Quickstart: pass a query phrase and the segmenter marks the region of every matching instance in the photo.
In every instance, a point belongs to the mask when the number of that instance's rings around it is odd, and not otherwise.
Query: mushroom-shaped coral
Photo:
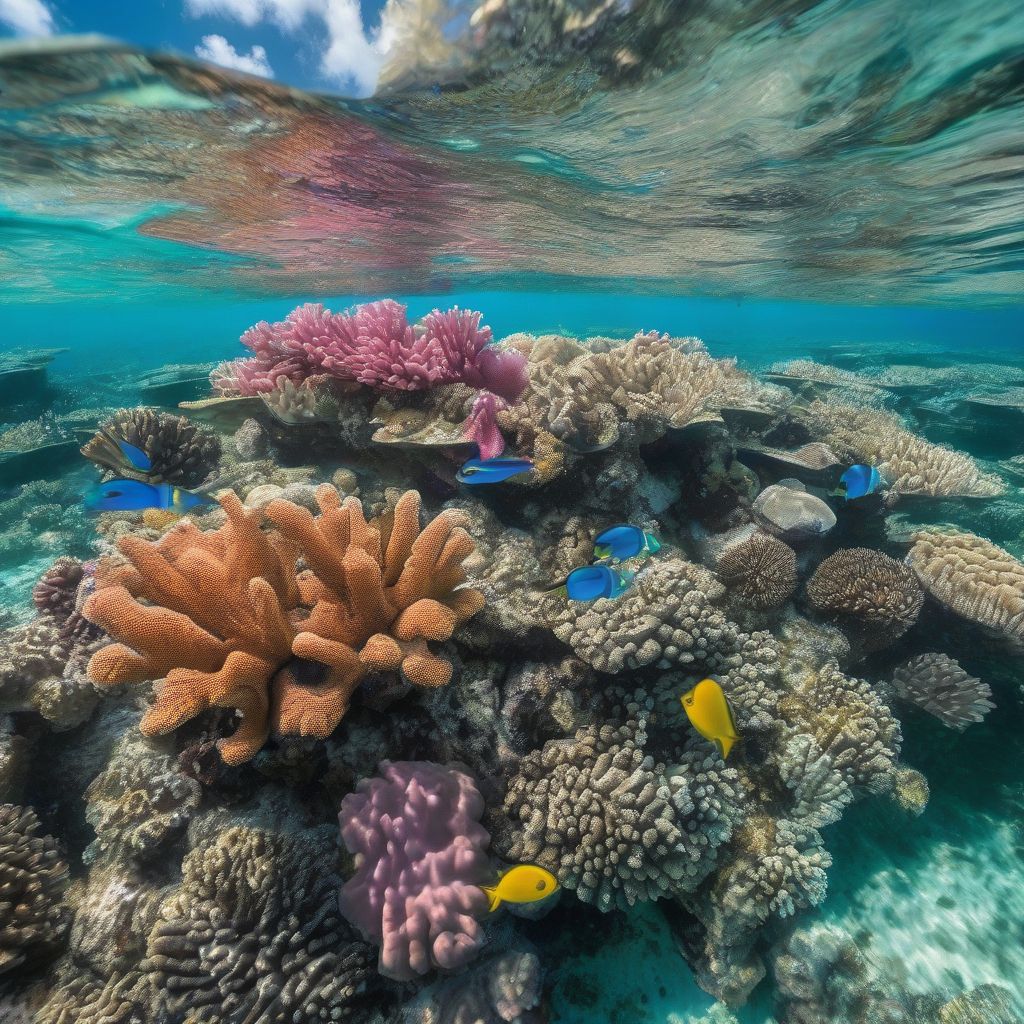
[[[349,932],[337,909],[335,859],[327,828],[293,835],[235,826],[220,834],[215,841],[192,850],[184,860],[181,885],[165,902],[148,939],[147,962],[160,1008],[176,1020],[186,1018],[196,1024],[270,1024],[280,1021],[345,1020],[372,980],[372,949]]]
[[[789,546],[777,538],[759,531],[747,539],[726,548],[717,562],[716,573],[725,586],[748,606],[761,610],[776,608],[785,603],[794,591],[797,581],[796,554]]]
[[[937,717],[947,726],[963,731],[971,723],[981,721],[994,706],[990,687],[979,679],[971,676],[953,659],[944,654],[931,653],[918,656],[898,666],[894,673],[893,684],[898,696]]]
[[[821,563],[807,584],[806,593],[811,607],[820,614],[836,623],[867,649],[877,649],[893,642],[905,633],[916,621],[924,600],[924,594],[913,573],[904,565],[881,552],[872,549],[853,548],[838,550]]]
[[[488,899],[479,886],[493,880],[486,851],[490,837],[479,821],[485,804],[473,780],[462,771],[426,762],[383,762],[378,777],[361,780],[356,791],[343,799],[339,816],[342,838],[349,852],[355,855],[355,874],[340,891],[341,912],[367,939],[380,947],[379,970],[384,976],[406,981],[437,967],[457,969],[474,958],[485,940],[479,921],[488,911]]]
[[[930,596],[960,616],[981,626],[991,633],[1007,641],[1015,651],[1024,652],[1024,565],[1008,552],[987,540],[969,532],[953,530],[931,529],[915,533],[907,561]]]
[[[752,507],[755,515],[766,530],[788,541],[799,542],[813,540],[823,536],[835,526],[837,520],[833,511],[824,501],[807,491],[803,484],[796,480],[785,480],[764,489],[754,501]]]
[[[693,891],[714,866],[718,847],[728,838],[739,815],[739,788],[736,772],[703,749],[691,748],[671,767],[657,761],[645,752],[646,734],[643,724],[632,720],[618,729],[610,725],[581,728],[572,739],[554,740],[523,758],[518,775],[510,781],[504,809],[513,825],[505,853],[509,859],[534,861],[555,873],[561,884],[603,911]]]
[[[195,424],[187,418],[149,408],[120,409],[102,425],[101,431],[83,446],[81,454],[103,467],[124,476],[124,455],[110,442],[110,437],[123,440],[143,451],[149,457],[152,467],[145,476],[155,482],[163,481],[185,487],[196,487],[216,469],[221,453],[220,439],[213,431]]]
[[[451,677],[451,664],[431,653],[426,642],[446,640],[457,625],[482,606],[483,597],[474,590],[458,589],[465,579],[461,564],[474,548],[457,512],[445,511],[420,532],[418,494],[408,491],[381,522],[368,524],[357,499],[340,500],[333,488],[324,486],[317,493],[321,516],[280,498],[264,509],[245,509],[232,492],[220,499],[229,521],[219,529],[205,534],[186,521],[154,544],[129,535],[118,543],[129,563],[101,565],[96,592],[85,605],[85,613],[119,641],[98,651],[88,666],[91,678],[104,685],[164,678],[154,705],[140,724],[147,736],[167,733],[211,706],[239,710],[243,718],[233,734],[217,743],[225,763],[237,764],[252,758],[273,728],[278,732],[325,738],[344,716],[353,691],[369,670],[401,670],[412,684],[443,686]],[[259,527],[265,515],[279,530],[267,535]],[[308,568],[296,578],[296,559],[300,552]]]
[[[9,972],[29,961],[52,952],[61,944],[71,918],[62,901],[68,878],[68,865],[60,858],[54,839],[42,833],[37,816],[31,809],[4,803],[0,808],[0,946],[0,975]]]

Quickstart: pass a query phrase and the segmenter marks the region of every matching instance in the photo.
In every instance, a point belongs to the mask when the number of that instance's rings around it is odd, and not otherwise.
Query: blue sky
[[[0,0],[0,36],[43,36],[65,34],[99,33],[146,48],[173,50],[305,88],[367,96],[372,91],[388,36],[379,32],[385,0],[119,0]]]

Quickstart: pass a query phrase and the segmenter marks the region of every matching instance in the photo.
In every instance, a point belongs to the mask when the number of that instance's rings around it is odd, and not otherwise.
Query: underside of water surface
[[[0,1024],[1023,1024],[1024,1009],[1024,14],[1019,3],[873,0],[391,1],[386,10],[390,48],[371,99],[342,99],[93,36],[0,44]]]

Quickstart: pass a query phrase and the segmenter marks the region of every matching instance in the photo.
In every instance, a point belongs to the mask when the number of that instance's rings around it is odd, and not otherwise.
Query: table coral
[[[420,531],[418,494],[408,491],[384,520],[368,524],[357,498],[343,501],[326,485],[316,493],[322,514],[315,519],[307,509],[279,498],[265,508],[245,509],[232,492],[220,499],[229,520],[223,527],[205,534],[186,521],[154,544],[128,535],[118,545],[127,562],[101,564],[96,593],[86,602],[85,613],[119,641],[96,652],[89,666],[90,677],[102,685],[165,678],[141,728],[148,736],[167,733],[211,706],[237,710],[243,716],[234,733],[218,742],[222,758],[230,765],[251,759],[273,729],[280,733],[326,738],[344,715],[353,691],[369,670],[399,670],[415,685],[436,686],[447,683],[453,667],[429,650],[427,642],[447,639],[457,625],[483,605],[480,593],[460,587],[465,579],[461,564],[474,548],[457,512],[444,512]],[[265,516],[278,528],[273,534],[260,529]],[[296,560],[300,553],[308,568],[296,577]]]
[[[694,890],[714,866],[718,847],[728,838],[739,815],[741,794],[735,771],[724,766],[717,755],[694,747],[683,753],[676,764],[665,765],[645,752],[646,732],[643,724],[633,720],[617,728],[610,725],[581,728],[573,738],[551,741],[522,760],[519,773],[510,781],[504,807],[511,827],[502,852],[510,859],[535,862],[557,874],[560,883],[603,912]]]
[[[937,529],[928,529],[915,533],[907,561],[930,596],[963,618],[975,623],[1004,640],[1017,652],[1024,652],[1024,565],[1010,553],[981,537],[965,531]]]
[[[355,874],[341,889],[341,910],[366,938],[380,947],[379,970],[387,977],[406,981],[437,967],[458,970],[474,958],[485,940],[479,921],[488,911],[488,899],[479,886],[495,880],[486,851],[490,837],[479,821],[485,804],[473,780],[464,772],[428,762],[383,762],[376,777],[362,780],[355,791],[344,798],[339,815],[342,839],[355,858]]]

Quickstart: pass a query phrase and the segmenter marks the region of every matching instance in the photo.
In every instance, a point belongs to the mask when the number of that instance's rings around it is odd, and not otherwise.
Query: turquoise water
[[[388,5],[404,26],[370,100],[314,94],[107,40],[65,39],[0,45],[0,819],[0,872],[36,927],[18,932],[0,900],[0,1024],[542,1024],[1020,1024],[1024,1019],[1024,362],[1022,14],[1018,3],[858,1],[489,3]],[[195,479],[165,478],[212,500],[234,491],[274,546],[291,527],[263,510],[274,497],[314,510],[314,484],[360,498],[372,530],[390,531],[403,490],[421,494],[421,522],[461,508],[474,546],[463,567],[483,606],[456,629],[407,625],[393,606],[366,636],[337,626],[331,642],[356,651],[351,708],[289,728],[283,692],[312,707],[336,679],[292,634],[319,637],[310,589],[276,597],[284,615],[271,620],[264,591],[280,581],[257,557],[217,560],[240,542],[216,506],[188,517],[209,535],[177,563],[173,539],[190,536],[173,510],[87,512],[83,503],[114,475],[78,451],[101,428],[120,438],[117,410],[145,408],[167,426],[182,412],[207,440]],[[395,978],[375,934],[336,910],[335,892],[360,868],[335,822],[354,819],[350,794],[378,785],[381,759],[462,766],[478,788],[487,877],[447,861],[431,870],[475,893],[455,933],[487,937],[479,957],[451,964],[431,946],[426,967]],[[215,364],[252,356],[239,336],[310,301],[339,312],[388,297],[407,305],[410,324],[436,309],[478,309],[507,359],[531,358],[512,399],[472,375],[397,391],[322,358],[315,339],[289,351],[303,366],[261,398],[210,382]],[[540,592],[587,558],[594,533],[624,519],[654,531],[665,545],[621,598],[582,609]],[[179,641],[186,616],[228,650],[258,650],[241,695],[227,685],[152,728],[177,691],[154,680],[195,668],[196,632]],[[931,697],[941,711],[979,684],[995,705],[961,732],[897,687],[898,667],[931,652],[953,656],[964,671]],[[487,488],[466,483],[475,394],[491,396],[504,454],[533,460],[530,477]],[[534,860],[560,881],[557,901],[486,915],[474,890],[516,860]],[[720,679],[740,741],[724,763],[676,699],[705,675]],[[641,714],[644,764],[604,781],[574,738]],[[794,735],[816,745],[839,797],[811,793],[817,820],[789,848],[777,835],[796,816]],[[792,548],[792,585],[774,605],[743,589],[722,558],[752,535],[785,552],[758,587],[772,589]],[[914,562],[923,527],[970,535],[985,554],[975,577]],[[136,682],[102,678],[107,632],[133,650],[174,649]],[[306,535],[288,535],[285,566],[332,582],[334,610],[377,569],[339,586]],[[814,596],[827,559],[848,551],[856,567],[886,561],[876,589],[837,574],[830,601]],[[139,550],[162,551],[206,604],[151,586]],[[882,469],[881,494],[847,502],[837,490],[840,471],[860,461]],[[783,501],[813,504],[814,529],[773,521],[762,496],[782,486]],[[552,800],[561,756],[589,783],[535,821],[522,811]],[[634,784],[648,813],[684,823],[662,847],[632,819]],[[625,892],[633,871],[643,894],[634,906],[595,907],[598,875]],[[17,859],[23,816],[34,815],[50,859]],[[76,565],[62,603],[36,587],[56,559]],[[131,592],[111,622],[88,597],[123,580]],[[526,957],[538,970],[517,989],[490,954]],[[259,743],[235,761],[224,738],[255,720]],[[394,835],[376,847],[382,878],[407,851]],[[421,647],[451,670],[450,683],[425,685]],[[284,409],[291,385],[313,377],[304,414]],[[388,371],[405,381],[413,360],[393,337]],[[445,856],[464,835],[444,837],[446,797],[434,817]],[[160,456],[174,461],[190,444],[177,436]],[[832,667],[852,687],[829,697]],[[370,650],[381,634],[401,659]],[[826,446],[825,470],[802,446]],[[327,550],[358,545],[336,530]],[[159,452],[142,433],[121,439]]]

